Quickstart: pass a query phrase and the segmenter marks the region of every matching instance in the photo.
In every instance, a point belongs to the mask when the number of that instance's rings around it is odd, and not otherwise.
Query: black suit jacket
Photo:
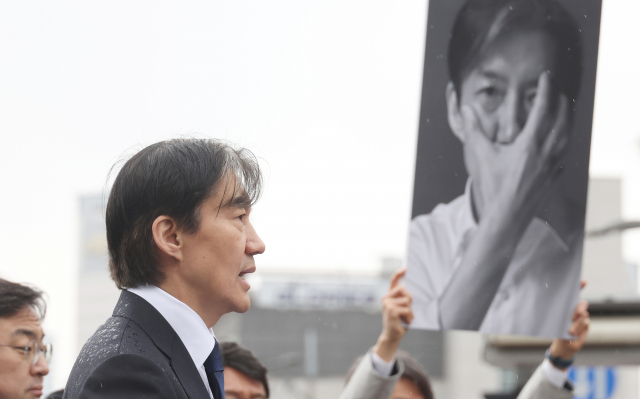
[[[142,298],[127,291],[123,291],[112,315],[84,345],[75,363],[66,386],[63,399],[90,398],[143,398],[210,399],[209,394],[191,357],[181,340],[166,320],[155,308]]]

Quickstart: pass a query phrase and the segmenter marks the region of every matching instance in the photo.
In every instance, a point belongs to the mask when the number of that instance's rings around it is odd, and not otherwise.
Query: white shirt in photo
[[[568,331],[571,321],[571,317],[578,300],[583,231],[566,231],[562,235],[550,224],[538,217],[534,217],[520,241],[481,326],[480,331],[485,333],[530,335],[569,338]],[[448,204],[440,204],[429,214],[418,216],[411,221],[407,260],[408,271],[403,282],[413,296],[414,319],[411,327],[425,329],[441,329],[439,299],[461,262],[466,250],[478,227],[472,212],[470,182],[468,182],[465,193]],[[562,220],[553,222],[562,226]]]

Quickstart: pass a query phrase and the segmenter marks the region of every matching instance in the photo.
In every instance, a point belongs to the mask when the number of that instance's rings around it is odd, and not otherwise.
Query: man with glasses
[[[43,387],[43,377],[49,373],[48,362],[52,353],[51,345],[43,343],[44,333],[42,323],[46,310],[46,306],[41,291],[23,285],[0,279],[0,399],[29,399],[38,398],[42,395]]]

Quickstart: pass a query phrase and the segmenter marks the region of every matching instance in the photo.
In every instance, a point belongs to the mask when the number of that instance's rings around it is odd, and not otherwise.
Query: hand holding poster
[[[600,0],[430,0],[413,212],[408,248],[406,285],[413,294],[414,328],[479,330],[488,333],[565,337],[578,296],[583,237],[600,9]]]

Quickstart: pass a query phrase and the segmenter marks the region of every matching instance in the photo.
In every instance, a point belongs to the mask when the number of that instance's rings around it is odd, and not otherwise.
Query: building
[[[106,319],[111,316],[120,294],[114,283],[109,277],[105,221],[104,214],[106,199],[99,195],[80,197],[80,257],[78,299],[78,316],[77,351],[79,351],[87,340]]]

